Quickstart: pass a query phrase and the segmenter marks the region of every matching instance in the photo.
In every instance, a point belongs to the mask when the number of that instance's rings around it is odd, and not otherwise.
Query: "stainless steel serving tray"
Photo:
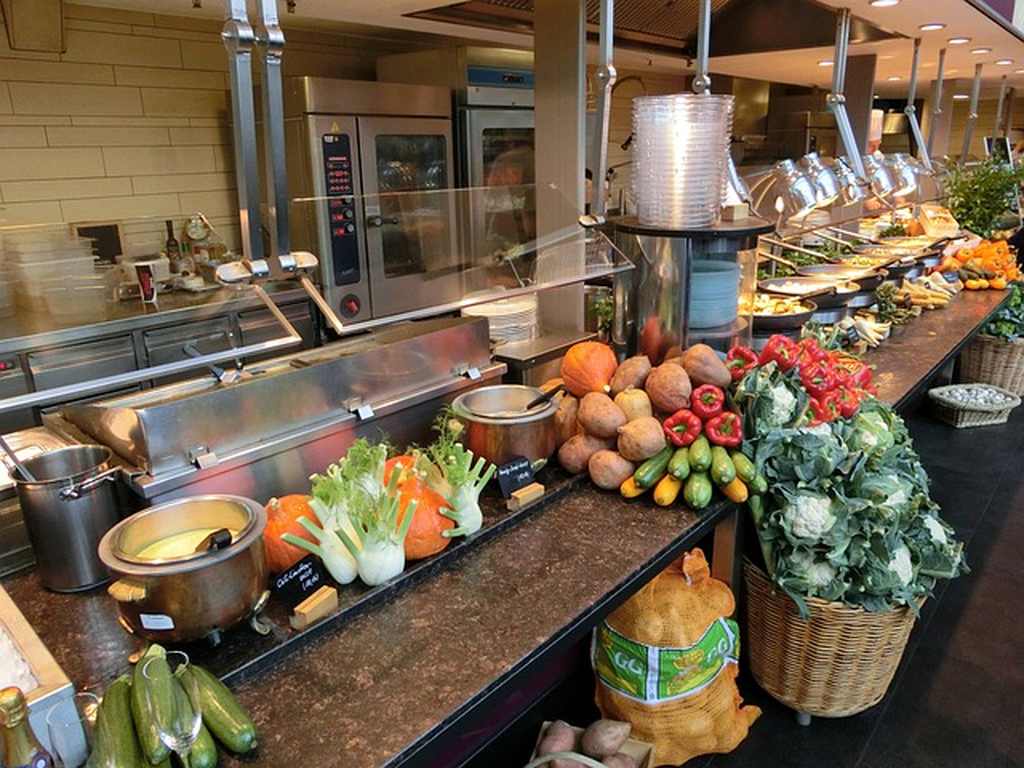
[[[813,316],[819,310],[816,302],[808,300],[801,301],[803,311],[789,314],[752,314],[753,330],[755,334],[772,331],[794,329],[799,328]]]

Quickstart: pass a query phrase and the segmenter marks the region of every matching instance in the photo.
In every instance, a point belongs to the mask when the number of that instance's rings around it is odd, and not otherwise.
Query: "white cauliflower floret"
[[[826,561],[816,559],[815,554],[807,551],[795,550],[790,557],[790,562],[796,572],[801,573],[812,586],[823,587],[830,583],[836,577],[837,569]]]
[[[934,517],[929,515],[923,517],[923,525],[928,531],[933,542],[941,546],[948,545],[948,540],[946,531],[942,524]]]
[[[893,552],[893,556],[888,565],[888,569],[897,575],[900,581],[904,586],[909,585],[913,577],[913,569],[910,552],[905,546],[901,546]]]
[[[837,520],[831,512],[832,501],[827,497],[813,494],[801,494],[783,508],[783,516],[795,537],[818,540],[830,530]]]
[[[770,388],[769,393],[772,404],[770,419],[774,425],[784,425],[789,423],[793,417],[797,403],[797,399],[786,385],[779,383]]]

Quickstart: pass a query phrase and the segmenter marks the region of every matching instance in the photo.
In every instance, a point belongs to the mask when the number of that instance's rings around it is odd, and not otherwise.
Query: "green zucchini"
[[[700,472],[694,472],[689,476],[684,487],[684,498],[691,509],[696,510],[704,509],[710,502],[713,490],[711,482],[706,473]]]
[[[722,486],[726,485],[736,478],[737,472],[732,460],[723,446],[715,446],[711,448],[712,462],[710,470],[711,478],[717,485]]]
[[[672,447],[666,447],[640,465],[634,474],[634,480],[639,487],[646,488],[654,486],[665,474],[673,452]]]
[[[189,768],[213,768],[217,765],[218,757],[217,747],[209,731],[204,724],[200,724],[199,733],[189,753]],[[191,724],[193,710],[191,701],[179,680],[175,677],[174,684],[174,692],[178,708],[178,715],[185,720],[184,729],[188,730]],[[185,672],[177,672],[179,676]]]
[[[257,733],[254,723],[231,692],[220,680],[204,669],[192,664],[183,674],[192,674],[199,688],[205,725],[222,744],[234,753],[243,754],[255,749],[257,745]]]
[[[751,493],[758,495],[764,494],[768,489],[768,484],[766,479],[762,474],[757,473],[752,481],[748,484]]]
[[[752,461],[739,450],[734,450],[730,455],[738,477],[749,486],[754,480],[756,476],[756,469]]]
[[[108,687],[98,710],[93,742],[93,749],[88,765],[103,768],[107,766],[124,766],[132,768],[143,765],[143,757],[132,725],[131,706],[131,685],[130,676],[126,674],[119,677]]]
[[[688,457],[691,470],[697,472],[707,472],[710,467],[712,462],[711,455],[710,444],[706,437],[702,435],[695,440],[689,447],[689,453]]]
[[[683,447],[675,450],[669,462],[667,469],[668,473],[679,480],[684,480],[690,475],[689,455],[688,448]]]
[[[166,661],[166,650],[154,643],[138,661],[133,672],[131,691],[131,709],[139,742],[145,759],[151,764],[157,765],[169,757],[170,751],[160,738],[159,722],[169,722],[174,710],[172,673]],[[148,675],[143,675],[143,668],[148,662]]]

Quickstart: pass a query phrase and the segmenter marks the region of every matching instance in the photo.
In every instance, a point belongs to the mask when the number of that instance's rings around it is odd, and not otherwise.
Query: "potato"
[[[636,761],[630,755],[620,752],[616,753],[603,759],[602,763],[609,768],[637,768]]]
[[[551,723],[546,730],[537,748],[537,757],[559,752],[571,752],[575,751],[577,736],[576,731],[566,722],[559,720]],[[553,768],[574,768],[575,764],[573,760],[556,760],[548,764]]]
[[[581,742],[581,747],[584,754],[599,759],[607,758],[617,753],[628,738],[631,731],[631,725],[626,722],[605,719],[601,719],[590,725],[584,732]]]
[[[691,383],[688,375],[684,368],[673,363],[665,363],[652,370],[645,383],[645,389],[655,409],[660,412],[673,413],[689,406],[689,399],[692,389]]]
[[[731,382],[731,376],[727,367],[712,348],[704,344],[697,344],[687,349],[683,357],[683,365],[693,385],[698,386],[706,384],[712,384],[722,388],[728,387]]]
[[[619,428],[627,423],[628,419],[621,409],[604,393],[592,392],[585,395],[580,402],[578,414],[578,420],[586,432],[597,437],[606,438],[616,437]]]
[[[579,401],[575,396],[565,393],[558,404],[554,419],[558,446],[560,446],[577,433],[577,421]]]
[[[665,437],[661,422],[653,417],[642,417],[628,423],[619,430],[617,445],[619,454],[625,459],[635,462],[643,461],[653,456],[665,446]]]
[[[631,387],[639,389],[643,387],[644,382],[652,368],[650,361],[646,355],[638,355],[627,359],[620,364],[611,380],[611,392],[614,396]]]
[[[558,450],[558,460],[562,467],[572,474],[578,474],[587,469],[589,460],[593,454],[600,450],[610,448],[613,443],[609,440],[600,438],[587,434],[578,434],[569,438]]]
[[[617,394],[614,399],[615,404],[621,409],[626,416],[628,422],[639,418],[652,415],[652,408],[649,397],[643,390],[630,387]]]
[[[591,456],[588,463],[589,474],[592,481],[599,487],[606,490],[618,489],[624,481],[635,472],[635,465],[613,450],[599,450]]]

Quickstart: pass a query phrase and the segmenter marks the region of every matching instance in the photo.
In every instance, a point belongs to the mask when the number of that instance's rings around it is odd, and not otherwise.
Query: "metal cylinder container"
[[[29,482],[16,471],[13,476],[26,528],[34,551],[41,580],[46,588],[60,592],[71,592],[91,588],[107,581],[110,574],[97,555],[97,546],[103,536],[119,519],[116,489],[112,481],[117,470],[109,467],[112,454],[108,448],[97,445],[82,445],[64,448],[27,459],[22,463],[35,480]]]
[[[467,449],[499,466],[517,457],[525,457],[534,463],[548,460],[556,449],[555,406],[551,401],[527,410],[525,406],[542,394],[539,388],[520,385],[498,385],[479,388],[458,397],[452,404],[454,414],[464,425],[466,430],[462,441]]]

